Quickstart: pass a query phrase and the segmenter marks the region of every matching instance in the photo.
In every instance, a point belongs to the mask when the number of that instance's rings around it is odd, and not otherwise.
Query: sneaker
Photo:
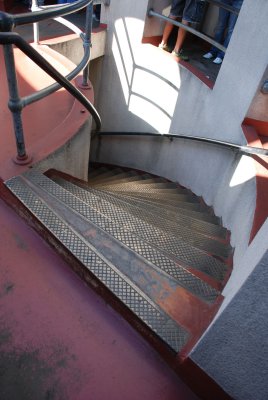
[[[189,57],[185,54],[184,54],[183,50],[181,50],[178,52],[177,53],[174,49],[172,52],[172,55],[179,58],[184,61],[189,61]]]
[[[223,58],[217,57],[216,57],[213,62],[215,64],[221,64],[223,60],[221,59]]]
[[[212,59],[214,57],[212,53],[210,52],[209,52],[205,54],[204,53],[203,58],[208,59]]]
[[[165,51],[168,51],[168,46],[169,45],[160,43],[158,46],[159,48]]]

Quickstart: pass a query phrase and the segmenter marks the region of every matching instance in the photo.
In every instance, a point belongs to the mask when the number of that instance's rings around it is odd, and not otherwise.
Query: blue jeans
[[[219,15],[217,25],[215,31],[214,39],[225,47],[227,48],[231,38],[237,19],[237,15],[230,12],[224,9],[219,8]],[[232,6],[238,9],[242,7],[243,0],[222,0],[221,3]],[[213,46],[210,51],[215,57],[219,57],[223,59],[225,54],[224,52]]]

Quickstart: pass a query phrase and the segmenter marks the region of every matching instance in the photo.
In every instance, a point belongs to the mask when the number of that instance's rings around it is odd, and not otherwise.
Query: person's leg
[[[232,13],[230,13],[230,15],[228,23],[227,30],[224,42],[224,46],[227,48],[229,44],[238,16],[236,14]],[[231,3],[232,6],[238,9],[240,9],[242,5],[243,1],[244,0],[233,0]]]
[[[224,40],[225,31],[228,24],[228,21],[230,17],[230,12],[225,10],[221,8],[219,8],[219,14],[217,24],[215,30],[214,36],[214,40],[221,44]],[[223,52],[219,52],[218,48],[214,46],[213,45],[210,51],[214,56],[218,56],[222,55],[222,59],[224,55],[224,53]],[[223,3],[228,4],[230,3],[230,0],[224,0]]]
[[[162,40],[160,44],[160,46],[164,46],[167,45],[168,40],[171,33],[174,25],[171,23],[167,22],[164,29]],[[177,19],[177,17],[171,16],[168,17],[175,20]]]
[[[172,0],[171,10],[170,11],[169,18],[175,20],[176,20],[182,16],[183,9],[185,2],[185,0]],[[159,46],[160,47],[164,49],[167,49],[167,43],[174,26],[172,23],[167,22],[164,29],[162,40]]]
[[[181,28],[179,28],[177,38],[174,49],[174,52],[178,53],[180,52],[184,42],[186,35],[187,31],[185,29]],[[182,23],[188,26],[189,24],[189,22],[185,20],[182,20]]]

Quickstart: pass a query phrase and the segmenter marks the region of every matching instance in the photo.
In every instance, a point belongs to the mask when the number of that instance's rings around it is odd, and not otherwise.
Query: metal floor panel
[[[45,176],[33,170],[23,175],[32,183],[39,186],[48,193],[54,196],[64,204],[74,210],[99,228],[113,237],[134,252],[138,254],[153,266],[171,276],[175,279],[179,285],[206,302],[215,302],[220,293],[205,282],[198,278],[181,266],[171,260],[159,251],[145,242],[135,235],[114,223],[65,190]]]
[[[147,223],[140,218],[140,214],[141,210],[117,199],[113,198],[105,193],[93,190],[89,192],[69,182],[62,179],[55,180],[65,189],[108,218],[141,238],[149,243],[165,252],[168,256],[172,256],[176,258],[178,262],[182,262],[190,268],[199,270],[219,281],[223,280],[227,270],[226,265],[205,253],[191,246],[187,243],[172,236],[152,225]]]
[[[157,306],[122,274],[115,267],[95,253],[93,249],[60,218],[35,194],[31,190],[23,181],[20,177],[15,177],[6,182],[6,185],[44,226],[92,273],[113,293],[136,315],[148,326],[166,343],[176,352],[179,352],[186,343],[189,338],[189,333],[182,327],[176,323],[162,310]]]

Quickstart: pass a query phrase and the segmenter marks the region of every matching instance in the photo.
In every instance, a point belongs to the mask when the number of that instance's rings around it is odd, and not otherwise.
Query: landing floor
[[[0,372],[1,379],[0,390],[0,398],[7,400],[51,399],[78,400],[116,400],[120,399],[133,400],[142,399],[151,400],[197,400],[196,396],[175,375],[160,358],[156,352],[112,309],[93,291],[87,287],[32,229],[27,226],[13,211],[0,200],[0,229],[1,233],[0,250]]]

